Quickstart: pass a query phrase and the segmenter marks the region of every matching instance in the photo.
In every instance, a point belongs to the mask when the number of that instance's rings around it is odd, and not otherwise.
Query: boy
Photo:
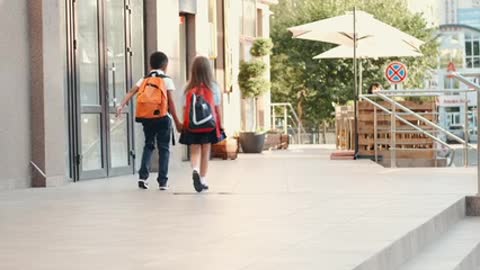
[[[176,110],[172,93],[175,89],[172,79],[165,75],[167,70],[168,62],[168,58],[163,52],[155,52],[150,57],[150,72],[146,77],[139,80],[132,88],[125,97],[121,104],[117,109],[117,117],[121,115],[125,106],[133,96],[138,93],[136,113],[136,122],[142,122],[145,139],[145,145],[143,151],[141,165],[139,173],[138,187],[142,189],[148,189],[148,179],[150,171],[150,166],[152,154],[155,148],[154,143],[156,139],[159,155],[159,166],[158,181],[160,190],[168,190],[168,183],[169,147],[171,135],[171,121],[168,112],[172,117],[178,131],[181,131],[182,125],[177,116]]]

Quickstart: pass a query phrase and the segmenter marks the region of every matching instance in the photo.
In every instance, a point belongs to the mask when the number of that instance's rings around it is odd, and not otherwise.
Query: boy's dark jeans
[[[141,165],[139,172],[139,178],[144,180],[148,179],[151,167],[151,160],[153,152],[155,148],[155,139],[157,144],[159,156],[158,176],[157,181],[161,186],[166,185],[168,178],[169,155],[170,155],[169,147],[171,135],[171,121],[169,117],[164,117],[164,118],[148,120],[143,122],[143,128],[145,139],[145,145],[143,151]]]

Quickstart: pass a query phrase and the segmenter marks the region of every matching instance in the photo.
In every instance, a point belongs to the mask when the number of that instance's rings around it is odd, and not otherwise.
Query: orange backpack
[[[148,76],[144,78],[142,84],[139,88],[138,92],[136,110],[136,122],[141,122],[145,120],[152,119],[156,119],[161,118],[167,116],[168,112],[168,99],[166,86],[164,80],[168,76],[155,72],[151,72]]]

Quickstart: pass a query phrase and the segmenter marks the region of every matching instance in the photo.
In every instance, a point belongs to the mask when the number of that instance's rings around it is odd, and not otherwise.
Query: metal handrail
[[[405,124],[415,129],[425,135],[429,137],[440,144],[448,148],[449,150],[449,154],[447,155],[451,156],[450,160],[449,165],[450,166],[454,159],[455,153],[454,149],[448,144],[444,142],[440,139],[419,127],[411,123],[407,120],[402,117],[402,116],[395,114],[391,111],[383,106],[374,101],[370,99],[369,95],[360,95],[359,97],[364,100],[368,102],[374,106],[382,110],[388,114],[391,115]],[[394,147],[391,149],[395,149],[395,146],[391,146]]]
[[[473,91],[478,90],[480,90],[480,85],[473,82],[472,82],[465,77],[456,72],[450,72],[448,75],[460,81],[466,85],[473,88]]]
[[[420,94],[437,93],[441,94],[450,93],[460,93],[471,92],[475,92],[475,90],[469,89],[444,89],[440,90],[436,89],[407,89],[403,90],[393,90],[395,91],[387,90],[380,90],[373,92],[376,93],[380,93],[389,95],[406,94],[410,93],[415,94]],[[370,94],[367,96],[374,96],[374,94]]]
[[[285,126],[287,126],[288,121],[287,112],[287,108],[290,109],[291,114],[293,115],[293,119],[295,120],[293,123],[298,132],[293,132],[296,134],[294,134],[298,139],[299,144],[303,143],[302,142],[302,134],[306,134],[306,132],[300,119],[294,109],[291,103],[287,103],[283,102],[285,103],[271,103],[271,107],[274,112],[275,108],[276,107],[284,107],[285,112],[284,113],[286,118],[285,121]],[[273,112],[273,117],[276,118],[274,113]],[[274,126],[274,122],[272,126],[273,128]]]
[[[468,86],[476,90],[477,96],[477,138],[480,138],[480,133],[478,133],[480,130],[480,85],[472,82],[465,77],[456,72],[449,72],[449,76],[458,80]],[[480,196],[480,148],[477,147],[477,195]],[[480,139],[477,139],[477,144],[480,143]]]
[[[415,112],[404,106],[398,102],[392,99],[381,93],[377,93],[375,94],[391,104],[394,105],[399,108],[411,115],[414,116],[428,125],[429,125],[449,136],[458,142],[467,146],[468,146],[473,149],[478,149],[476,148],[478,147],[468,143],[464,140],[447,130]],[[390,91],[393,92],[395,91]]]

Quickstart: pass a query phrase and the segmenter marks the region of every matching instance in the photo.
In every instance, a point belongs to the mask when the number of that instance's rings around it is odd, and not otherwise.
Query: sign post
[[[406,65],[400,62],[392,62],[386,67],[385,72],[385,77],[392,85],[396,90],[398,85],[405,81],[408,75],[408,73]],[[390,158],[390,164],[391,168],[396,168],[396,108],[395,104],[392,104],[391,125],[391,135]]]
[[[408,75],[408,71],[406,65],[400,62],[392,62],[386,67],[385,72],[385,76],[388,81],[392,84],[399,84],[405,81]]]

